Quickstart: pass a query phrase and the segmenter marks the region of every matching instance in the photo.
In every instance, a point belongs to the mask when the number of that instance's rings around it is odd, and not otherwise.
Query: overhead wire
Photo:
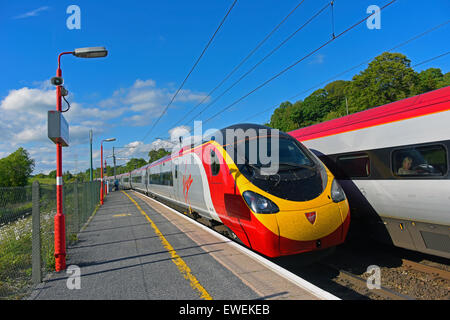
[[[235,86],[252,72],[268,58],[272,55],[291,39],[300,31],[305,27],[324,11],[324,10],[330,6],[330,3],[328,3],[318,11],[306,22],[292,33],[277,46],[260,60],[251,68],[245,73],[236,81],[218,96],[211,102],[207,105],[198,113],[189,119],[186,123],[190,123],[193,120],[198,117],[211,106],[219,100],[223,96]]]
[[[227,74],[208,94],[183,117],[179,121],[175,123],[172,127],[176,127],[177,125],[181,123],[188,114],[192,112],[198,107],[204,103],[209,97],[229,79],[248,59],[268,40],[281,26],[300,6],[305,0],[302,0],[290,11],[288,15],[283,18],[281,22],[280,22],[265,36],[263,40],[261,40],[251,52],[239,62],[239,64],[234,67],[232,71]]]
[[[374,59],[372,57],[339,73],[315,85],[292,96],[287,98],[286,100],[291,100],[296,98],[301,95],[330,82],[331,81],[359,67],[368,63]],[[423,32],[389,49],[383,50],[383,52],[388,51],[392,51],[404,46],[448,24],[450,20],[448,20]],[[279,107],[279,104],[276,104],[246,118],[241,121],[247,121],[256,117],[272,109]],[[448,52],[414,65],[411,67],[414,67],[439,58],[446,55],[450,52]]]
[[[373,15],[378,12],[380,12],[395,2],[397,0],[392,0],[379,9],[381,11],[376,11],[346,29],[331,39],[327,41],[317,48],[307,54],[298,60],[259,85],[255,88],[241,97],[230,104],[226,106],[210,117],[206,120],[201,123],[204,124],[210,121],[225,111],[229,109],[249,96],[260,89],[280,76],[320,50],[356,27],[367,20]]]
[[[423,61],[414,65],[413,67],[417,67],[418,66],[432,61],[442,57],[450,53],[450,51],[448,51],[444,53],[437,56],[435,56],[426,60]]]
[[[234,0],[234,1],[231,6],[228,10],[226,14],[223,18],[218,26],[200,55],[179,87],[167,105],[163,110],[163,111],[145,135],[142,141],[144,141],[153,130],[158,123],[167,111],[167,110],[173,102],[178,94],[181,90],[193,71],[200,61],[203,56],[215,37],[218,32],[221,28],[231,11],[234,7],[237,1],[238,0]]]

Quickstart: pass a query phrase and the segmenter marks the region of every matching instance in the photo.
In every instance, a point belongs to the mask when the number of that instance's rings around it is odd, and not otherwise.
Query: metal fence
[[[56,213],[56,185],[41,185],[35,181],[32,186],[9,188],[0,188],[0,299],[20,299],[30,294],[33,284],[39,283],[48,272],[54,271],[55,266],[54,251],[54,217]],[[77,241],[77,235],[90,216],[95,212],[100,200],[100,181],[65,184],[63,188],[63,212],[66,219],[66,243],[68,247]]]

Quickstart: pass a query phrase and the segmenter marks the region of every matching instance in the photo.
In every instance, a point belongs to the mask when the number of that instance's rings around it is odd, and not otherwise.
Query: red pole
[[[66,264],[65,221],[65,217],[63,213],[63,190],[62,167],[62,147],[60,143],[56,143],[56,160],[57,164],[56,173],[56,188],[57,212],[54,219],[54,227],[55,235],[54,233],[55,249],[54,253],[55,257],[55,268],[57,272],[62,271],[66,269]],[[56,88],[56,111],[62,111],[61,104],[61,90],[58,85]],[[61,54],[58,58],[58,67],[56,75],[58,77],[62,77],[62,73],[59,62]]]
[[[104,198],[103,191],[104,193],[103,182],[103,151],[102,142],[101,145],[101,186],[100,201],[102,206],[104,203]]]

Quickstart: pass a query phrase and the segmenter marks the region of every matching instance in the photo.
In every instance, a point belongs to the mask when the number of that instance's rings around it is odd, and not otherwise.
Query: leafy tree
[[[50,173],[48,175],[49,179],[50,178],[56,179],[56,170],[52,170],[54,171],[50,171]]]
[[[147,163],[151,163],[160,159],[165,156],[170,154],[171,152],[163,148],[161,148],[157,150],[151,150],[148,154],[149,158],[149,162]]]
[[[338,80],[327,84],[324,88],[327,93],[327,99],[331,105],[331,109],[330,113],[325,117],[328,119],[332,119],[337,117],[346,115],[346,91],[351,82],[342,80]]]
[[[418,81],[418,75],[410,66],[410,60],[403,54],[386,52],[376,57],[369,64],[369,66],[359,74],[354,76],[347,90],[348,96],[349,108],[351,112],[356,112],[393,102],[411,96]]]
[[[418,75],[418,81],[415,87],[415,94],[419,94],[434,90],[440,88],[442,83],[443,83],[444,77],[440,69],[436,68],[429,68],[429,69],[422,71]]]
[[[442,79],[438,85],[439,88],[445,87],[450,85],[450,72],[448,72],[444,74]]]
[[[291,102],[288,101],[281,103],[279,107],[275,110],[268,125],[273,128],[276,128],[282,131],[290,131],[298,128],[298,124],[294,120],[294,116],[295,110],[299,109],[299,104],[301,104],[301,101],[297,102],[297,104],[295,107]]]
[[[337,80],[328,84],[323,88],[315,91],[303,100],[292,103],[288,101],[282,103],[273,113],[268,126],[284,131],[288,131],[347,115],[347,100],[349,108],[348,113],[358,112],[370,108],[389,103],[415,95],[438,89],[450,85],[450,72],[443,74],[439,68],[429,68],[418,73],[411,68],[409,59],[403,54],[385,52],[370,62],[367,68],[353,77],[351,81]]]
[[[142,158],[133,158],[127,163],[126,168],[126,172],[128,172],[136,169],[146,165],[148,163]]]
[[[324,89],[319,89],[314,92],[304,100],[298,108],[294,109],[293,114],[294,121],[302,127],[307,126],[313,124],[324,117],[327,113],[331,111],[332,107],[331,103],[327,100],[327,91]]]
[[[75,181],[73,174],[68,171],[64,173],[63,174],[63,180],[65,183],[69,183],[74,182],[74,179]]]
[[[27,185],[30,176],[34,168],[35,162],[34,160],[30,158],[28,152],[23,148],[21,147],[15,151],[15,152],[4,158],[0,159],[0,187],[10,187],[23,186]]]

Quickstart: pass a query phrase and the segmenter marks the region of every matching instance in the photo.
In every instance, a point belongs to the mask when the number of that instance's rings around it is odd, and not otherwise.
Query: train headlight
[[[333,179],[331,190],[331,197],[333,201],[337,203],[342,201],[346,199],[345,193],[340,185],[337,181],[336,178],[334,181]]]
[[[248,206],[251,208],[253,212],[258,213],[262,213],[267,214],[280,212],[278,207],[275,203],[268,199],[264,197],[263,196],[251,191],[246,191],[242,194]]]

